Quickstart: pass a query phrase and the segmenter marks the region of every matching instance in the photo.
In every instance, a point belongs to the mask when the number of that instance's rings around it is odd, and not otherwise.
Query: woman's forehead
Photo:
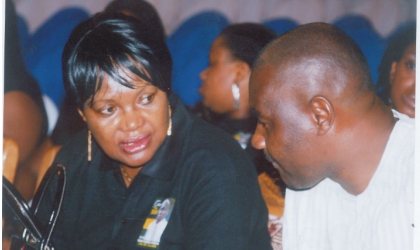
[[[118,98],[123,98],[125,94],[128,94],[133,92],[137,92],[141,91],[146,88],[157,88],[149,82],[141,78],[132,72],[127,74],[121,74],[118,79],[112,77],[107,74],[104,75],[100,89],[96,93],[92,98],[94,103],[101,100],[106,100]],[[121,83],[122,80],[126,82],[126,84]]]

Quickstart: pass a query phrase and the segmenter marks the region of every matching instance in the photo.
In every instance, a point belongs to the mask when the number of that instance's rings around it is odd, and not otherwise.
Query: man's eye
[[[143,97],[142,96],[141,103],[142,104],[148,104],[152,102],[154,97],[154,94],[150,95],[147,95]]]
[[[266,128],[267,123],[263,122],[260,120],[258,120],[258,124],[259,124],[265,128]]]

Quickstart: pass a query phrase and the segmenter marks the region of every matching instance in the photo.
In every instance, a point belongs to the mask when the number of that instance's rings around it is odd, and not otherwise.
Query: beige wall
[[[249,21],[260,22],[271,18],[280,17],[286,17],[291,18],[302,24],[315,21],[332,22],[337,18],[346,14],[361,14],[369,18],[372,22],[375,28],[381,35],[386,36],[396,27],[400,24],[415,19],[416,11],[416,0],[148,0],[155,5],[163,20],[167,33],[170,34],[181,23],[187,18],[201,11],[208,10],[217,10],[226,15],[231,22],[238,22]],[[49,17],[57,11],[62,8],[70,6],[76,6],[84,8],[92,14],[102,10],[110,0],[15,0],[18,13],[27,20],[30,30],[33,31],[37,28]]]

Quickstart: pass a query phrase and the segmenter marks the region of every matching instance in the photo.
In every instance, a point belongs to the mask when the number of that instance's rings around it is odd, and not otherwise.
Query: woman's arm
[[[13,91],[5,93],[4,97],[4,131],[3,137],[13,139],[18,144],[19,150],[19,165],[25,162],[34,150],[37,144],[41,134],[42,124],[42,116],[38,107],[30,96],[20,91]]]

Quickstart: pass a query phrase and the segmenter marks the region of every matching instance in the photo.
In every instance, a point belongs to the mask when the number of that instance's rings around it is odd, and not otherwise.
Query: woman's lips
[[[405,104],[406,105],[412,108],[416,107],[415,106],[415,94],[411,94],[409,95],[404,95],[402,99],[403,99],[403,101]]]
[[[139,137],[127,139],[121,142],[120,145],[123,151],[129,154],[134,154],[143,151],[147,146],[149,142],[149,136],[139,136]]]

